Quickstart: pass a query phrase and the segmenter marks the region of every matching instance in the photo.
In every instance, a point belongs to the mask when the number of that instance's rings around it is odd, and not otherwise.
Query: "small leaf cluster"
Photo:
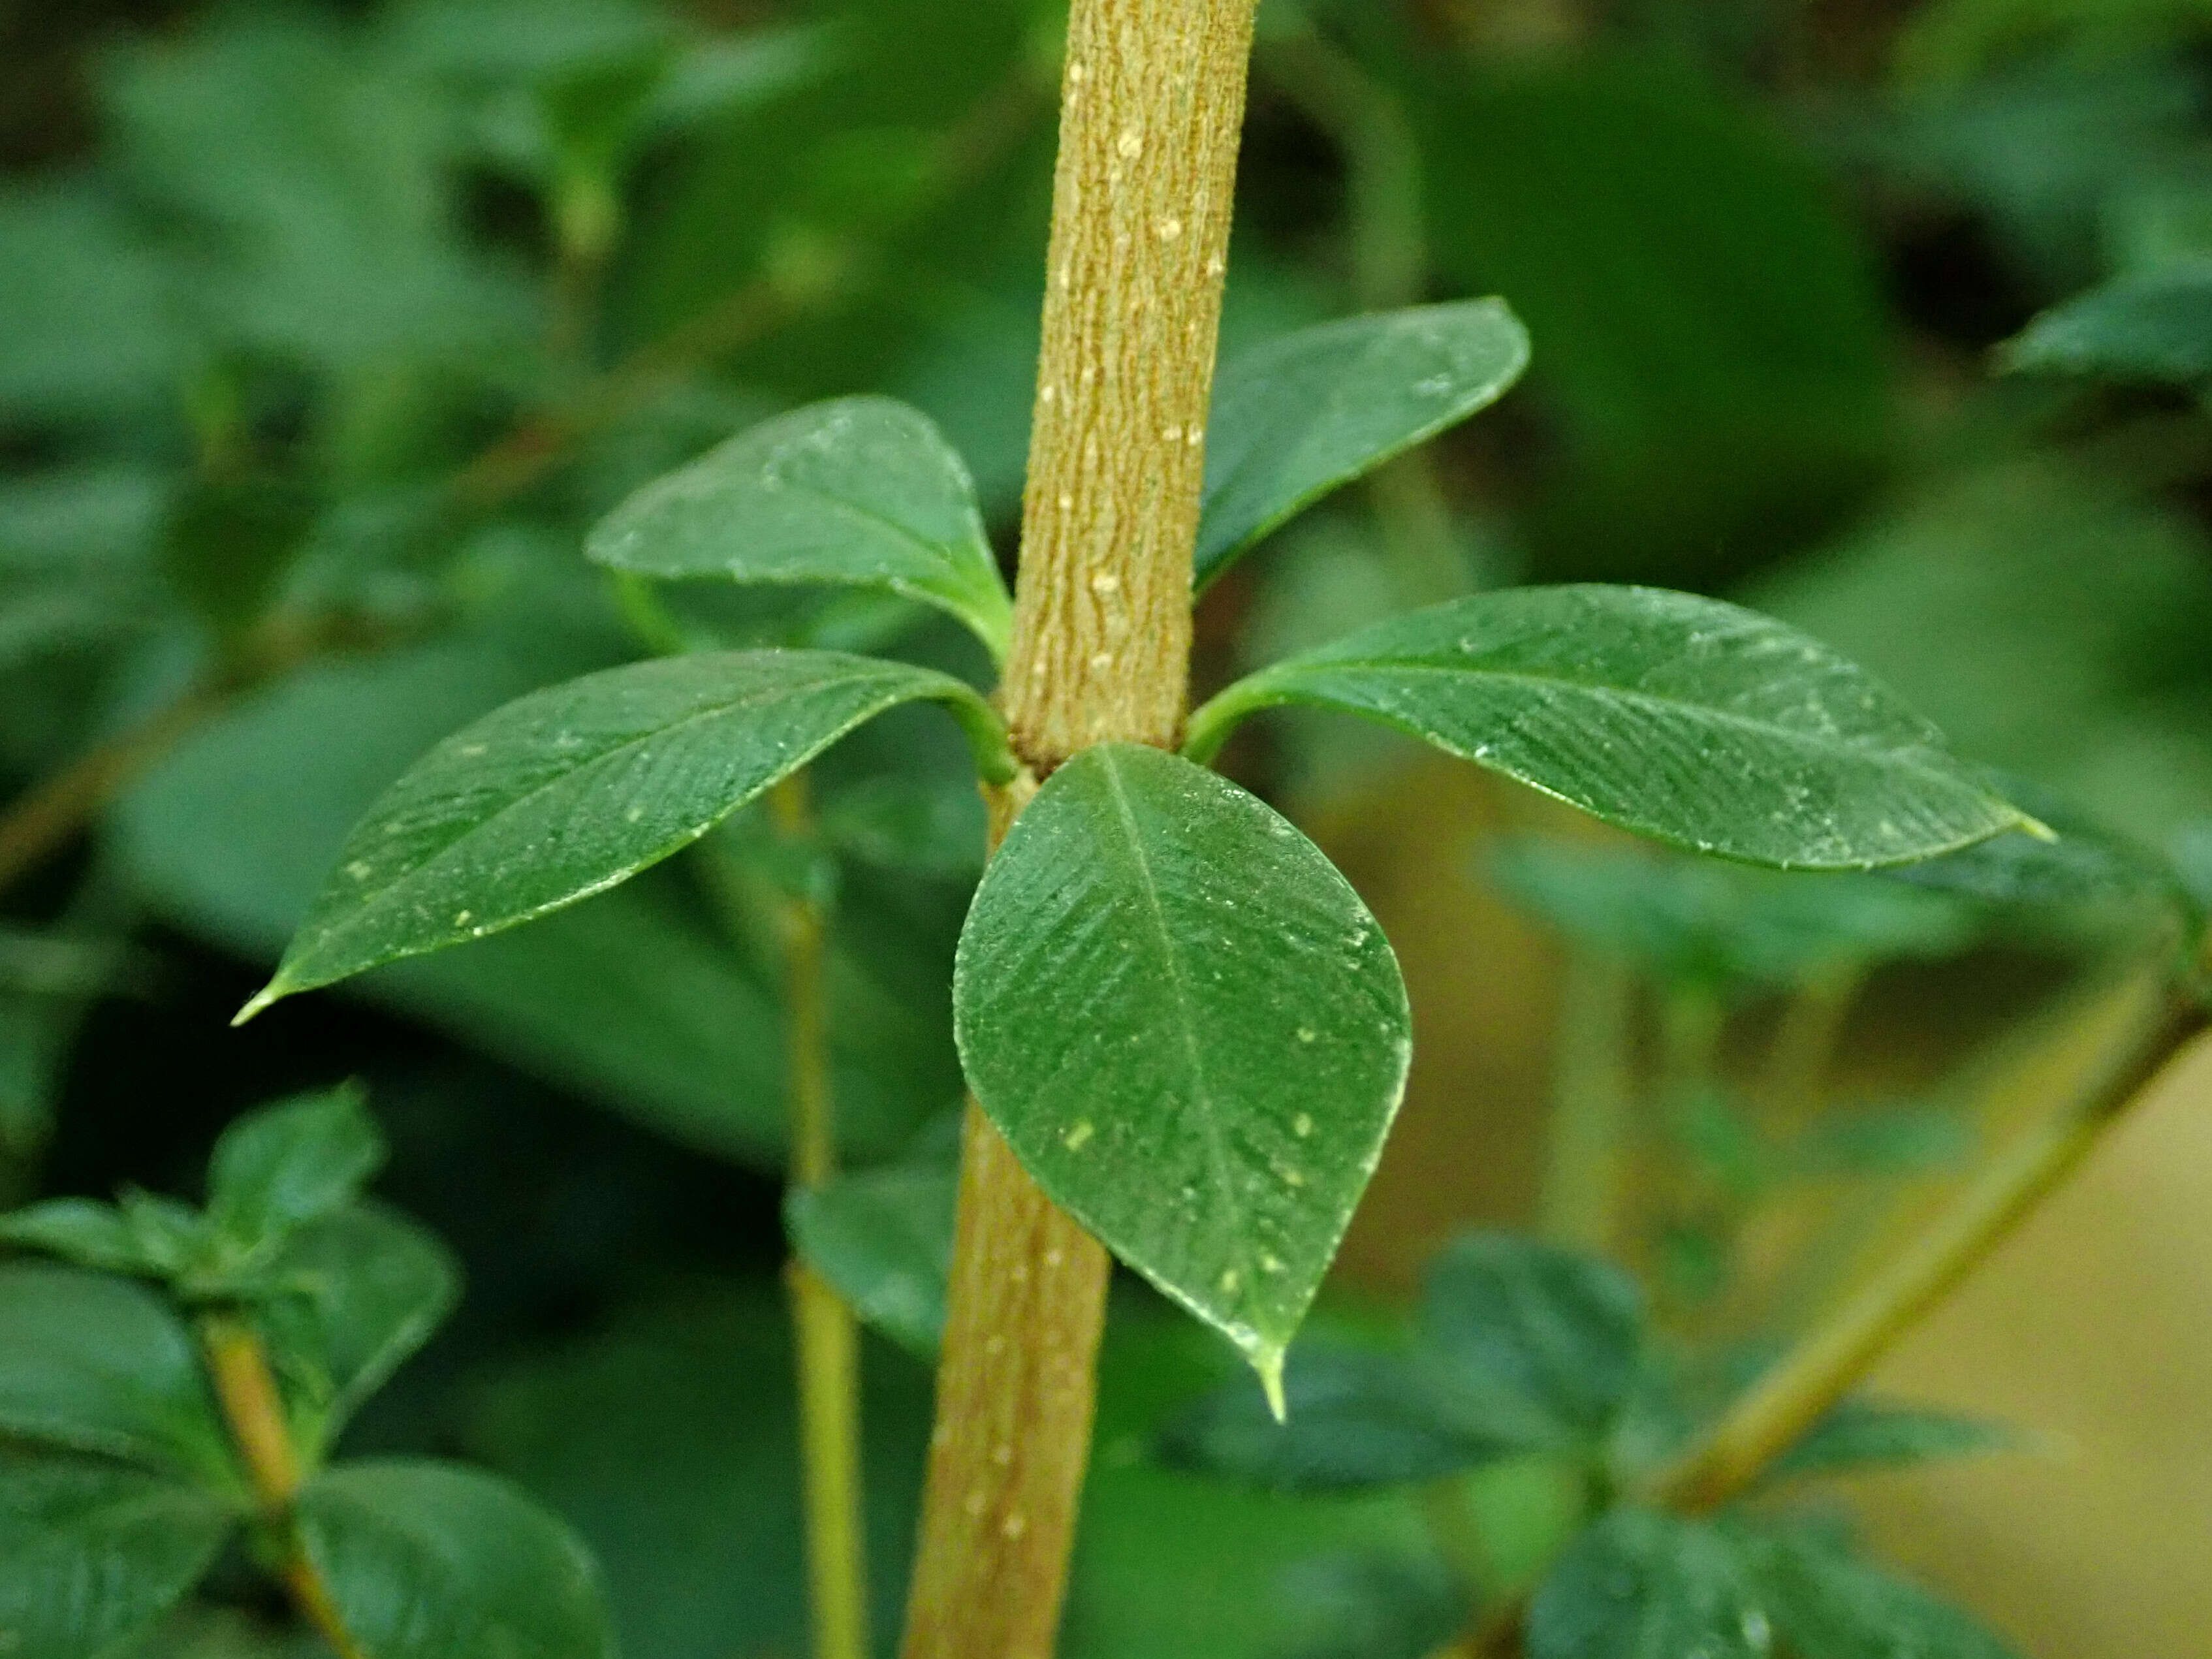
[[[357,1411],[434,1333],[459,1300],[459,1273],[436,1238],[363,1194],[386,1150],[358,1088],[345,1086],[264,1107],[233,1124],[213,1151],[205,1207],[132,1190],[114,1204],[52,1200],[0,1218],[0,1243],[27,1259],[0,1261],[0,1647],[44,1659],[97,1659],[125,1650],[179,1610],[234,1544],[291,1590],[302,1613],[357,1659],[418,1659],[514,1649],[568,1659],[601,1659],[611,1650],[592,1564],[563,1525],[507,1484],[461,1466],[421,1459],[331,1461],[333,1445]]]
[[[1806,637],[1726,604],[1654,590],[1577,586],[1487,594],[1398,618],[1240,681],[1192,715],[1183,753],[1100,744],[1043,777],[988,869],[963,928],[954,975],[955,1031],[969,1088],[1046,1191],[1161,1289],[1230,1339],[1271,1383],[1378,1158],[1410,1058],[1410,1018],[1395,959],[1373,916],[1316,847],[1268,805],[1205,769],[1239,721],[1271,706],[1301,702],[1373,718],[1660,840],[1782,867],[1862,867],[1925,858],[2025,822],[1919,720],[1857,670]],[[692,652],[606,671],[532,694],[450,737],[390,789],[354,832],[276,973],[241,1018],[285,995],[516,926],[612,887],[696,841],[861,725],[904,702],[938,703],[957,720],[987,789],[1015,781],[1014,742],[994,705],[960,679],[901,663],[821,649]],[[802,409],[749,430],[634,495],[592,532],[586,552],[624,579],[842,586],[933,606],[963,623],[1003,667],[1012,610],[961,459],[920,413],[883,398],[854,398]],[[1480,301],[1352,319],[1291,335],[1224,367],[1212,425],[1194,586],[1201,586],[1306,504],[1496,399],[1527,362],[1526,336],[1501,303]],[[912,1301],[897,1318],[919,1337],[933,1317]]]
[[[1457,1239],[1431,1265],[1412,1340],[1395,1348],[1302,1346],[1285,1373],[1290,1418],[1275,1422],[1248,1385],[1224,1387],[1191,1407],[1159,1435],[1158,1454],[1172,1466],[1274,1492],[1304,1496],[1437,1485],[1486,1468],[1531,1459],[1565,1470],[1583,1498],[1577,1526],[1517,1613],[1533,1659],[1605,1659],[1621,1653],[1790,1654],[1816,1659],[1911,1652],[1933,1659],[1993,1659],[2007,1650],[1964,1614],[1864,1561],[1832,1526],[1764,1501],[1705,1517],[1672,1512],[1665,1498],[1665,1472],[1700,1431],[1676,1368],[1649,1327],[1635,1282],[1610,1265],[1516,1236],[1477,1233]],[[1969,1419],[1852,1398],[1832,1408],[1766,1470],[1762,1492],[1787,1492],[1808,1478],[1985,1452],[2010,1443],[2004,1432]]]

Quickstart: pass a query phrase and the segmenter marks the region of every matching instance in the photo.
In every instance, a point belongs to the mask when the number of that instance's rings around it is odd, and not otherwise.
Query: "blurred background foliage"
[[[362,1446],[465,1451],[520,1477],[574,1519],[605,1556],[629,1651],[662,1659],[795,1654],[804,1627],[777,1182],[783,1115],[771,913],[794,881],[836,896],[833,1024],[847,1157],[880,1165],[920,1139],[924,1210],[944,1200],[939,1115],[957,1097],[946,976],[981,834],[956,738],[893,715],[821,764],[817,843],[794,850],[748,817],[678,864],[558,916],[228,1030],[368,801],[431,742],[520,691],[640,654],[635,612],[578,556],[583,529],[631,489],[761,416],[810,398],[878,389],[923,407],[969,456],[1006,558],[1017,533],[1049,190],[1060,8],[1050,0],[78,0],[0,3],[0,1200],[185,1182],[214,1127],[270,1092],[362,1075],[398,1148],[386,1188],[453,1243],[470,1274],[462,1316],[354,1431]],[[2212,6],[2189,0],[1267,0],[1224,343],[1360,309],[1500,292],[1530,324],[1536,367],[1501,410],[1302,521],[1211,593],[1200,617],[1202,683],[1409,604],[1518,580],[1633,580],[1729,595],[1791,620],[1865,662],[2037,801],[2195,860],[2212,844]],[[1971,861],[1917,878],[1769,878],[1651,855],[1533,798],[1323,719],[1281,715],[1239,737],[1230,768],[1303,816],[1359,880],[1406,958],[1422,1045],[1407,1118],[1346,1252],[1334,1321],[1353,1334],[1389,1328],[1422,1261],[1470,1219],[1532,1222],[1636,1267],[1668,1328],[1725,1369],[1771,1352],[2072,1064],[2143,923],[2094,903],[2020,913],[1987,899]],[[2189,1651],[2212,1616],[2198,1525],[2212,1502],[2202,1371],[2212,1186],[2148,1150],[2064,1221],[2120,1282],[1985,1295],[1899,1374],[2070,1436],[2027,1475],[1947,1474],[1863,1493],[1875,1527],[2037,1656]],[[1415,1501],[1238,1493],[1159,1466],[1153,1431],[1224,1374],[1225,1356],[1132,1287],[1115,1322],[1067,1644],[1080,1659],[1417,1654],[1447,1573],[1509,1583],[1558,1529],[1561,1500],[1541,1468],[1486,1472],[1465,1492],[1483,1541],[1445,1565]],[[687,637],[866,646],[979,676],[965,639],[902,602],[670,590]],[[927,1370],[888,1343],[868,1356],[879,1632],[893,1632],[926,1421]],[[243,1651],[251,1607],[164,1638],[200,1659]]]

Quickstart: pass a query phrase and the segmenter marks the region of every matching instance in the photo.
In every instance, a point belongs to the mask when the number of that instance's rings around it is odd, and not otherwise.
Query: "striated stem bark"
[[[1174,746],[1185,714],[1190,635],[1191,565],[1255,0],[1074,0],[1063,77],[1060,151],[1013,642],[1002,696],[1029,778],[994,801],[994,847],[1039,780],[1085,745],[1115,740]],[[967,1119],[951,1301],[903,1659],[1047,1659],[1054,1644],[1089,1444],[1109,1261],[1103,1248],[1048,1201],[972,1104]]]

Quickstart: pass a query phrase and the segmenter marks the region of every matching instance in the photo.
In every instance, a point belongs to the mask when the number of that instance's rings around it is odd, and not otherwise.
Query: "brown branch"
[[[1040,779],[1084,746],[1109,739],[1174,745],[1187,698],[1193,550],[1255,0],[1074,0],[1062,86],[1060,141],[1013,643],[1002,697],[1029,777],[994,799],[994,847]],[[954,1262],[922,1526],[903,1650],[905,1659],[1047,1659],[1054,1644],[1092,1425],[1096,1362],[1110,1266],[1106,1252],[1040,1191],[972,1102],[967,1115]]]

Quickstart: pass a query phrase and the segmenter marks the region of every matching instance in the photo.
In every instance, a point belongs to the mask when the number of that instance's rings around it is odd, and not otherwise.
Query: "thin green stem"
[[[830,1285],[803,1262],[793,1261],[787,1274],[794,1332],[815,1659],[866,1659],[871,1650],[857,1321]],[[795,1188],[817,1191],[836,1178],[837,1162],[826,994],[826,916],[817,897],[800,892],[783,900],[784,990],[791,1142],[789,1178]],[[810,838],[812,818],[805,773],[785,779],[770,794],[770,810],[780,834],[799,844]]]
[[[345,1626],[327,1587],[300,1541],[293,1510],[307,1472],[296,1449],[266,1350],[258,1331],[241,1315],[213,1312],[201,1318],[198,1330],[211,1384],[264,1522],[280,1542],[283,1555],[279,1574],[298,1612],[330,1644],[341,1659],[368,1659]]]
[[[1653,1483],[1654,1495],[1678,1509],[1701,1512],[1725,1504],[1749,1489],[1773,1461],[1850,1391],[1902,1336],[2014,1232],[2048,1195],[2070,1176],[2183,1047],[2206,1028],[2206,1010],[2191,998],[2166,994],[2070,1109],[2022,1136],[1984,1171],[1927,1233],[1743,1396],[1711,1432]]]

